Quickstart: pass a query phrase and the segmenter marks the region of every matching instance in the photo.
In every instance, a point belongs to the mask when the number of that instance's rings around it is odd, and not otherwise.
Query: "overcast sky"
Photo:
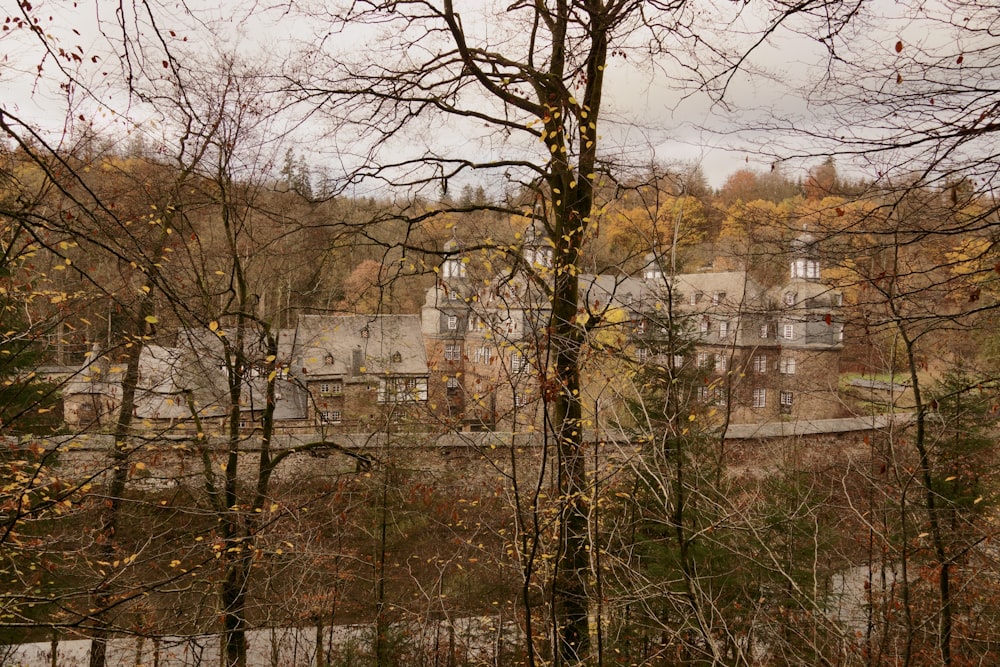
[[[808,36],[779,30],[769,43],[758,49],[728,86],[724,107],[697,90],[678,91],[670,68],[662,70],[659,63],[640,63],[612,58],[607,71],[607,119],[622,119],[623,123],[605,130],[623,152],[647,153],[668,164],[680,162],[698,164],[712,185],[718,188],[732,172],[740,168],[769,169],[774,158],[760,151],[760,141],[777,145],[777,139],[745,130],[770,113],[807,117],[810,110],[796,91],[816,76],[826,54],[819,44]],[[0,36],[2,107],[56,133],[65,128],[65,119],[83,114],[87,123],[120,136],[140,131],[153,143],[163,131],[154,114],[134,101],[123,89],[119,55],[110,51],[107,43],[118,42],[117,21],[110,4],[81,2],[74,8],[66,3],[40,3],[34,8],[52,48],[81,53],[82,62],[66,64],[78,69],[103,108],[99,109],[79,91],[60,90],[57,58],[43,53],[39,44],[27,31],[9,31]],[[164,35],[174,31],[178,46],[196,53],[202,48],[208,61],[218,53],[239,52],[246,58],[286,59],[297,43],[315,33],[315,25],[278,8],[257,4],[203,0],[190,2],[202,24],[184,12],[181,3],[170,0],[155,5],[157,26]],[[867,37],[891,46],[899,27],[894,3],[874,2],[885,15],[884,32]],[[330,37],[343,52],[362,51],[370,47],[371,33],[360,32]],[[128,17],[125,24],[147,43],[155,36],[147,18]],[[306,141],[318,149],[325,130],[313,126]],[[17,0],[0,0],[4,16],[19,14]],[[145,64],[153,78],[160,63],[154,56]],[[809,164],[807,160],[787,167],[793,175]],[[750,11],[743,26],[751,32],[755,15]],[[811,148],[800,144],[803,153]]]

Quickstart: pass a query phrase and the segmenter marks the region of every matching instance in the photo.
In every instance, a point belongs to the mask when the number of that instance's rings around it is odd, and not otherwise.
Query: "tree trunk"
[[[152,313],[152,302],[150,296],[153,285],[148,280],[146,295],[140,299],[133,327],[135,335],[128,340],[125,372],[122,381],[122,400],[114,430],[114,448],[112,452],[112,478],[108,490],[108,499],[101,527],[101,538],[103,542],[98,560],[110,563],[114,560],[117,547],[117,530],[121,504],[126,486],[129,469],[129,449],[128,438],[134,413],[139,374],[139,363],[145,344],[147,329],[146,317]],[[111,599],[105,589],[97,594],[96,605],[97,627],[92,636],[89,660],[89,667],[105,667],[109,633],[103,611]],[[155,250],[161,251],[165,238],[164,234]]]
[[[240,552],[234,556],[227,566],[220,593],[223,611],[223,623],[225,662],[225,667],[246,667],[247,661],[246,630],[247,626],[245,614],[247,586],[249,581],[251,555],[246,553],[246,545],[242,545]]]

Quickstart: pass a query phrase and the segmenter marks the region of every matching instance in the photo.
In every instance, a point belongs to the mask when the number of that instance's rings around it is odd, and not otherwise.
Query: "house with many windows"
[[[544,422],[547,360],[548,288],[552,272],[552,251],[537,225],[528,228],[517,254],[499,274],[470,276],[473,267],[456,242],[449,242],[436,284],[428,290],[420,315],[300,315],[294,328],[277,332],[275,412],[278,430],[318,429],[348,432],[373,432],[386,428],[492,430],[540,428]],[[691,383],[691,398],[717,408],[733,424],[844,417],[838,394],[838,375],[843,336],[841,292],[823,283],[815,238],[804,232],[791,242],[787,280],[765,288],[746,271],[710,271],[670,275],[659,256],[650,253],[640,274],[581,274],[578,316],[589,333],[583,373],[589,409],[613,399],[631,370],[644,369],[670,383],[681,376]],[[228,398],[227,373],[239,371],[246,386],[241,399],[240,428],[257,428],[266,398],[265,350],[252,350],[237,370],[226,368],[220,331],[180,331],[172,348],[148,345],[142,354],[136,416],[149,426],[189,430],[196,408],[198,419],[222,423]],[[70,426],[107,428],[120,404],[122,372],[96,351],[66,389],[66,419]]]
[[[309,425],[354,432],[380,429],[388,424],[397,425],[424,423],[427,418],[428,383],[429,375],[418,315],[301,315],[290,335],[290,346],[279,357],[287,366],[288,377],[307,389],[308,400],[305,419]]]
[[[419,318],[415,315],[379,315],[339,316],[301,315],[295,328],[278,331],[274,383],[274,413],[276,430],[283,431],[327,429],[354,432],[427,423],[428,372]],[[198,331],[187,329],[177,332],[173,346],[146,344],[140,355],[132,428],[177,433],[192,432],[197,428],[217,430],[225,428],[229,413],[229,373],[238,373],[242,386],[239,409],[239,430],[249,432],[258,428],[267,400],[268,354],[252,331],[247,333],[248,346],[238,363],[225,350],[226,331],[221,329]],[[94,349],[64,391],[64,419],[69,427],[84,429],[112,429],[120,409],[125,368]]]
[[[727,409],[731,423],[762,423],[786,419],[824,419],[844,416],[837,383],[843,338],[842,293],[822,283],[815,238],[804,232],[791,242],[788,279],[777,286],[763,287],[746,271],[704,272],[669,275],[658,256],[650,254],[640,275],[580,275],[580,319],[591,323],[591,332],[616,331],[617,344],[599,343],[605,352],[635,365],[661,367],[666,375],[698,375],[697,399]],[[450,242],[438,283],[428,290],[422,313],[422,329],[427,348],[432,404],[445,406],[443,417],[462,427],[506,429],[521,424],[541,425],[545,325],[549,312],[544,285],[551,262],[550,251],[536,227],[528,227],[519,263],[490,280],[470,279],[456,243]],[[590,377],[607,377],[608,373],[591,372]]]

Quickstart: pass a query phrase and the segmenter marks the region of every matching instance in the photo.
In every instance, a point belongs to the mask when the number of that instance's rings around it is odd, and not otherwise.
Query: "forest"
[[[358,665],[769,665],[959,666],[1000,662],[1000,573],[995,542],[1000,280],[996,133],[998,129],[996,6],[962,0],[906,4],[904,12],[864,3],[582,0],[458,6],[451,2],[278,3],[250,11],[154,1],[119,5],[4,2],[1,75],[16,93],[0,102],[0,437],[0,664],[20,665],[23,643],[61,644],[85,642],[87,664]],[[378,432],[291,440],[275,428],[281,336],[303,314],[418,314],[445,261],[461,259],[471,281],[524,279],[539,296],[536,375],[544,418],[540,429],[472,434],[443,423],[415,432],[387,422]],[[767,289],[787,279],[792,242],[806,231],[821,250],[822,280],[843,295],[844,336],[835,401],[872,426],[852,433],[729,438],[726,405],[704,403],[705,373],[679,372],[670,361],[635,364],[581,299],[582,275],[637,276],[655,253],[665,275],[742,270]],[[225,412],[217,424],[201,424],[190,392],[168,398],[190,407],[195,427],[185,438],[155,431],[135,415],[141,356],[183,332],[211,337],[226,384]],[[620,82],[647,72],[647,98],[705,98],[749,161],[721,180],[701,163],[658,155],[660,115],[635,107]],[[114,419],[98,430],[73,431],[62,420],[63,389],[96,349],[120,378]],[[668,299],[658,327],[674,351],[695,344]],[[797,43],[809,76],[773,70],[770,56]],[[610,406],[586,386],[596,367],[629,399]],[[263,396],[257,427],[241,425],[251,374]],[[523,261],[525,238],[540,232],[552,258],[543,265]],[[808,113],[778,104],[778,88],[798,96]]]

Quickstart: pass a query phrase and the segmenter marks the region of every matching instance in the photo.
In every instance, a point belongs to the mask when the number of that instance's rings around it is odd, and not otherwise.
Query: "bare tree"
[[[547,436],[553,441],[560,494],[559,544],[552,580],[554,605],[552,633],[557,664],[577,664],[589,656],[587,519],[580,370],[587,329],[579,316],[581,251],[596,227],[595,184],[617,166],[611,139],[602,138],[617,130],[606,120],[608,67],[647,53],[650,67],[663,67],[666,60],[678,66],[675,82],[687,79],[721,93],[745,54],[710,46],[709,28],[699,23],[698,3],[566,2],[515,5],[466,12],[449,0],[440,3],[418,2],[357,4],[319,18],[335,29],[393,31],[395,37],[382,41],[371,57],[360,61],[338,54],[328,60],[311,51],[306,60],[320,63],[312,72],[290,74],[293,88],[305,98],[318,102],[325,113],[344,122],[363,118],[365,163],[347,176],[346,183],[383,183],[396,187],[437,187],[446,192],[450,181],[481,171],[513,182],[528,195],[522,203],[541,227],[552,252],[551,265],[538,272],[536,282],[548,291],[549,313],[544,392],[548,399]],[[487,127],[486,142],[501,142],[506,148],[467,155],[432,139],[400,159],[395,147],[423,140],[443,120],[479,134]],[[766,37],[790,12],[829,15],[827,2],[770,7],[760,34]],[[715,27],[737,20],[738,10],[724,15]]]

